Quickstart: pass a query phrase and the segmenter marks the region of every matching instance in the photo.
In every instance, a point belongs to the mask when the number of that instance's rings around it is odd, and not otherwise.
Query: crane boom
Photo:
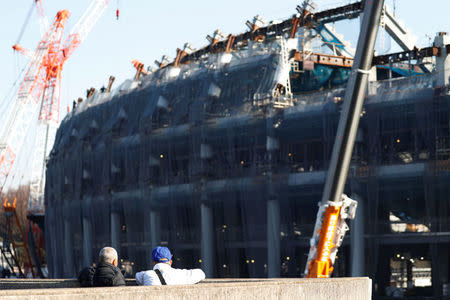
[[[48,29],[49,25],[48,20],[43,7],[42,2],[41,0],[32,0],[35,1],[36,6],[36,10],[40,28],[41,37],[45,37],[44,36]]]
[[[353,66],[351,75],[348,81],[342,109],[329,168],[324,188],[322,199],[320,203],[314,230],[310,243],[310,249],[304,275],[311,278],[326,278],[330,276],[333,270],[333,266],[337,251],[348,228],[344,220],[353,218],[356,210],[356,201],[350,199],[343,194],[360,117],[369,75],[372,64],[373,53],[384,0],[366,0],[364,7],[364,13]]]
[[[64,59],[65,60],[73,54],[76,49],[85,39],[108,5],[111,0],[93,0],[90,5],[69,34],[67,38],[64,43],[63,51]]]

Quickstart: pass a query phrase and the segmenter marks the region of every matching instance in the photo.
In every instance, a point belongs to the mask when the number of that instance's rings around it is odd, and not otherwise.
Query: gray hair
[[[116,250],[114,248],[110,247],[105,247],[101,249],[99,253],[99,262],[105,262],[112,263],[113,261],[118,259],[118,255]]]

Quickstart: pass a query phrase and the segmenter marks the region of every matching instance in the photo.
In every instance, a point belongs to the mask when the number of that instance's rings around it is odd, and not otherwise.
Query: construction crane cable
[[[7,110],[8,106],[12,104],[10,100],[14,97],[16,96],[15,93],[18,86],[18,84],[20,84],[23,77],[23,73],[24,73],[27,67],[27,65],[22,68],[22,69],[11,87],[0,102],[0,111],[4,112],[5,111]],[[1,133],[1,129],[0,131]]]
[[[12,97],[16,95],[15,94],[11,95],[13,91],[17,86],[17,84],[20,84],[22,79],[23,79],[23,74],[28,66],[29,65],[25,65],[19,73],[16,79],[13,83],[11,87],[5,95],[0,104],[1,105],[5,102],[9,103],[7,100]],[[1,109],[0,111],[2,111]]]
[[[15,44],[18,45],[20,42],[31,17],[32,12],[33,14],[35,3],[35,1],[33,0],[32,7],[31,5],[29,12],[28,10],[27,16],[22,27],[16,42]]]

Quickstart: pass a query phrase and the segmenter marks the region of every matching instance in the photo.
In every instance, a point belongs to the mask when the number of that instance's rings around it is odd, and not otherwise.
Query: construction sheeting
[[[220,64],[220,53],[191,64],[160,70],[134,82],[128,81],[111,94],[98,94],[80,104],[60,125],[47,168],[46,214],[47,256],[51,277],[72,277],[82,268],[94,262],[100,249],[109,245],[117,248],[124,267],[129,274],[151,267],[150,255],[153,246],[166,245],[174,252],[174,266],[183,268],[202,267],[210,277],[243,277],[300,276],[303,270],[335,134],[345,86],[294,96],[293,106],[275,109],[280,57],[277,51],[266,50],[247,55],[234,53],[230,63]],[[375,237],[381,234],[401,234],[419,228],[433,232],[448,231],[449,221],[445,212],[450,206],[448,181],[450,99],[435,88],[437,73],[372,83],[369,88],[357,138],[346,193],[358,196],[365,205],[363,210],[365,234]],[[381,286],[389,282],[382,273],[396,249],[385,246],[382,251],[368,250],[363,270]],[[335,275],[350,275],[350,257],[346,241],[336,263]],[[397,243],[395,236],[370,245],[375,249],[382,243]],[[418,248],[426,258],[431,255],[426,248]]]

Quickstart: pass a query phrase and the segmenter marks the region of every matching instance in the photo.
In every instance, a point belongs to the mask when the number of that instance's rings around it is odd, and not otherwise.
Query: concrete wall
[[[46,289],[69,288],[80,288],[79,282],[75,279],[6,279],[0,278],[0,290],[33,289]],[[126,286],[137,286],[135,279],[126,279]]]
[[[134,300],[151,298],[156,299],[244,299],[248,300],[255,299],[306,299],[325,300],[334,299],[353,300],[371,299],[371,279],[361,277],[355,278],[307,279],[208,279],[197,285],[183,286],[163,286],[141,287],[134,286],[107,288],[59,288],[0,290],[0,299],[33,299],[37,300],[46,299],[83,299]],[[67,281],[55,280],[55,286],[62,286],[61,282],[70,283]],[[21,281],[9,282],[19,287]],[[2,279],[3,286],[8,285]],[[26,285],[26,278],[22,283]],[[51,282],[47,280],[47,285]]]

